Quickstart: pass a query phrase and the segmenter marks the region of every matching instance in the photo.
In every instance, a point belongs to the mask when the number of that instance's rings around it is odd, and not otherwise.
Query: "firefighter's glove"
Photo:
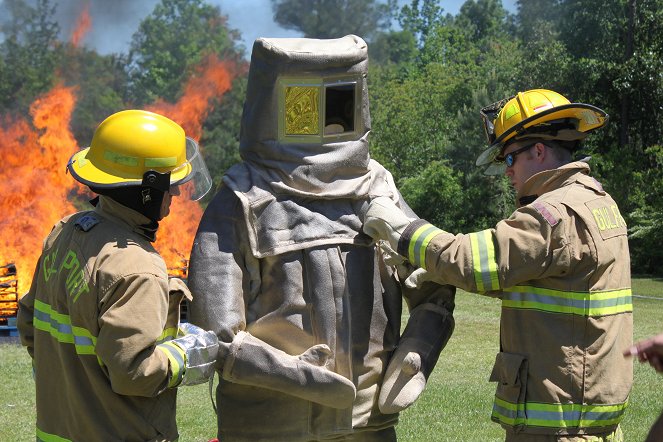
[[[408,407],[415,402],[424,390],[429,376],[437,361],[440,353],[446,344],[453,331],[454,325],[453,316],[444,308],[434,304],[425,303],[412,310],[408,323],[388,364],[378,400],[378,404],[381,411],[386,414],[396,413]]]
[[[325,367],[332,354],[330,348],[323,344],[312,346],[300,355],[290,355],[241,330],[234,339],[223,367],[222,376],[226,381],[268,389],[333,408],[342,409],[351,407],[355,399],[356,391],[354,384],[346,378]]]
[[[381,239],[388,241],[393,250],[398,250],[398,242],[404,230],[413,220],[407,217],[403,211],[388,197],[377,197],[371,201],[365,213],[363,221],[363,231],[368,235],[377,240]]]
[[[408,288],[413,289],[420,289],[425,282],[432,281],[438,284],[444,284],[445,282],[441,279],[437,275],[422,268],[415,268],[404,281],[404,285]]]
[[[200,384],[208,381],[213,374],[219,346],[218,338],[214,332],[204,330],[190,323],[182,323],[179,328],[178,337],[172,340],[162,343],[158,347],[166,353],[170,361],[171,371],[171,376],[169,387]]]

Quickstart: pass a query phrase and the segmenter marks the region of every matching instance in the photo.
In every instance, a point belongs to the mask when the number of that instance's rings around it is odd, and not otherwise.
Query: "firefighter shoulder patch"
[[[92,214],[86,214],[80,218],[75,222],[75,226],[80,230],[87,232],[93,228],[93,227],[100,222],[99,219]]]
[[[551,227],[553,227],[559,223],[561,219],[553,214],[543,202],[536,202],[532,203],[532,207],[540,213],[542,217],[546,220]]]

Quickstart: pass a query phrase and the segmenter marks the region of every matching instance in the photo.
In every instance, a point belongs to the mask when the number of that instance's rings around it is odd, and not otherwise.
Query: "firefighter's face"
[[[178,185],[173,185],[175,186],[170,186],[169,191],[165,192],[162,200],[160,214],[160,219],[163,219],[170,214],[170,206],[172,201],[172,197],[181,195],[181,193]]]
[[[518,194],[524,183],[534,174],[541,170],[538,165],[537,158],[537,145],[544,146],[540,143],[523,143],[517,142],[508,146],[504,151],[503,155],[506,160],[507,165],[505,173],[510,180],[513,187]]]

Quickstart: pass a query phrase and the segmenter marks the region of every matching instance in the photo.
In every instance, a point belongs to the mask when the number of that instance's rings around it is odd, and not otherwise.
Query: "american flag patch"
[[[534,202],[532,205],[544,218],[548,223],[552,227],[559,223],[560,219],[555,217],[547,208],[543,203],[538,202]]]

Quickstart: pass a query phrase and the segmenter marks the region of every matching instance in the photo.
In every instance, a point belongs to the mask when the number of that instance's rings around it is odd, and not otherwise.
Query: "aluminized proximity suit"
[[[226,441],[394,440],[398,412],[382,413],[377,401],[390,357],[399,344],[403,296],[413,313],[440,325],[424,339],[419,352],[428,376],[453,328],[453,287],[434,284],[409,289],[402,286],[394,269],[386,265],[381,250],[362,232],[361,213],[370,197],[386,196],[407,210],[388,172],[369,157],[367,138],[370,127],[366,81],[367,51],[365,43],[355,35],[333,40],[285,39],[258,39],[254,45],[241,130],[240,151],[243,161],[227,171],[221,188],[207,208],[197,232],[191,256],[189,283],[195,298],[189,310],[192,322],[217,333],[221,347],[217,368],[221,379],[217,391],[219,439]]]

